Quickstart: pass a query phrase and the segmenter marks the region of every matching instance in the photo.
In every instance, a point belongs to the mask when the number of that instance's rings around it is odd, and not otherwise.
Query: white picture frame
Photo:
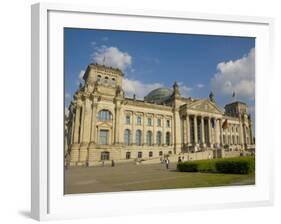
[[[272,119],[267,106],[272,74],[273,24],[273,19],[269,18],[223,15],[182,12],[155,11],[116,9],[101,9],[91,6],[39,3],[32,6],[32,151],[31,215],[34,219],[42,220],[89,217],[112,216],[143,213],[184,211],[188,210],[269,205],[273,204],[273,146],[268,133],[264,133],[270,126]],[[252,186],[241,186],[170,190],[148,191],[70,195],[64,196],[63,190],[63,72],[63,27],[99,28],[125,30],[204,34],[213,35],[250,36],[256,38],[256,157],[256,184]]]

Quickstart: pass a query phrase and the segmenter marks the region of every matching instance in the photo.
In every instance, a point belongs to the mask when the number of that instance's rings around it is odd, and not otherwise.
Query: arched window
[[[166,145],[170,145],[170,132],[167,132],[166,135]]]
[[[146,135],[147,145],[152,145],[152,132],[151,131],[147,131],[147,137]]]
[[[232,144],[236,144],[235,141],[235,136],[233,134],[232,139]]]
[[[158,131],[157,134],[157,140],[156,138],[157,142],[157,145],[161,145],[161,141],[162,135],[161,131]]]
[[[106,83],[108,83],[108,79],[110,79],[106,76],[104,80],[104,83],[108,84]]]
[[[127,145],[131,144],[130,143],[130,130],[128,129],[126,129],[124,133],[124,143]]]
[[[170,120],[167,120],[166,123],[166,127],[170,127]]]
[[[163,154],[163,152],[161,151],[159,151],[159,156],[162,156]]]
[[[137,130],[136,133],[136,145],[139,145],[140,147],[142,139],[142,135],[141,130]]]
[[[100,76],[102,75],[98,75],[97,78],[97,82],[100,82],[102,77]]]
[[[98,115],[98,119],[101,121],[107,121],[112,119],[112,116],[110,111],[106,110],[103,110],[99,111]]]
[[[116,82],[115,78],[112,78],[112,85],[115,85],[116,83]]]

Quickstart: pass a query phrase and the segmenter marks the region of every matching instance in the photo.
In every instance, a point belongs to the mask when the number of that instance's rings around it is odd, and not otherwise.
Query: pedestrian
[[[166,159],[166,169],[169,169],[169,159]]]
[[[113,159],[111,162],[111,166],[114,167],[115,165],[115,163]]]
[[[182,162],[180,155],[178,158],[178,162]]]

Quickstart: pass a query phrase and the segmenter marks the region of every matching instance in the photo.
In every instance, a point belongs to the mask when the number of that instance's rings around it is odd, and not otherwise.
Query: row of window
[[[116,79],[115,78],[111,78],[111,79],[107,76],[103,77],[102,75],[98,75],[97,78],[97,82],[104,82],[106,84],[110,84],[115,85],[116,83]]]
[[[107,121],[112,120],[112,115],[110,111],[106,110],[102,110],[98,112],[98,120],[101,121]],[[130,115],[126,115],[125,123],[129,125],[130,123],[131,125],[131,117]],[[136,120],[136,124],[139,125],[143,124],[142,123],[142,118],[141,116],[137,116]],[[149,117],[148,119],[147,117],[147,124],[148,126],[152,126],[153,124],[153,119]],[[157,121],[157,126],[161,127],[162,125],[162,120],[158,118]],[[166,127],[170,127],[171,125],[171,124],[170,120],[166,120]]]
[[[109,130],[107,130],[102,129],[99,133],[99,144],[100,144],[104,145],[109,144],[108,138],[109,140]],[[124,144],[129,145],[131,144],[131,131],[128,129],[127,128],[124,132]],[[153,135],[152,131],[148,130],[146,134],[146,144],[150,146],[153,144]],[[141,130],[137,130],[135,134],[136,145],[142,145],[142,138],[143,138]],[[158,131],[156,135],[156,143],[157,145],[161,145],[162,143],[162,132],[160,131]],[[171,140],[170,142],[171,137],[170,132],[166,132],[165,141],[166,145],[170,145]]]
[[[101,159],[102,161],[106,160],[110,160],[110,153],[106,151],[104,152],[102,152],[101,155]],[[131,159],[131,152],[126,152],[126,159]],[[142,152],[138,152],[137,157],[138,159],[139,157],[139,159],[143,157],[143,153]],[[151,150],[149,153],[149,157],[153,157],[153,153]],[[159,151],[158,155],[161,156],[163,156],[163,152],[161,151]],[[168,154],[172,154],[172,151],[169,151]]]
[[[131,144],[131,130],[127,129],[124,132],[124,144],[129,145]],[[135,134],[135,139],[136,145],[141,145],[142,143],[142,132],[141,130],[137,130]],[[146,144],[150,146],[153,144],[153,134],[150,130],[146,132]],[[162,133],[161,131],[157,131],[156,136],[156,143],[157,145],[161,145],[162,143]],[[166,145],[170,145],[170,139],[171,137],[170,132],[166,132],[165,141]]]
[[[131,117],[130,115],[126,115],[125,123],[128,125],[131,124]],[[136,124],[139,125],[143,124],[142,123],[142,118],[141,116],[137,116],[136,120]],[[153,119],[149,117],[147,119],[147,124],[148,126],[152,126],[153,124]],[[157,126],[160,127],[162,126],[162,121],[159,117],[157,120]],[[166,120],[166,127],[170,127],[171,125],[170,120]]]
[[[234,144],[239,144],[239,136],[236,136],[232,135],[232,138],[229,134],[228,136],[224,135],[223,136],[223,144],[230,144],[228,145],[232,144],[236,145]]]

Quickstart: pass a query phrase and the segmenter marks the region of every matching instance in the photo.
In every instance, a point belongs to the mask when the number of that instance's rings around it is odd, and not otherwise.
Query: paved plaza
[[[133,163],[127,163],[125,164],[118,164],[114,167],[109,166],[99,167],[73,167],[65,170],[65,194],[82,193],[113,192],[125,191],[146,190],[166,189],[202,187],[219,186],[242,185],[254,184],[255,182],[254,176],[230,174],[193,173],[180,172],[176,171],[176,163],[171,163],[168,171],[163,164],[137,165]]]

